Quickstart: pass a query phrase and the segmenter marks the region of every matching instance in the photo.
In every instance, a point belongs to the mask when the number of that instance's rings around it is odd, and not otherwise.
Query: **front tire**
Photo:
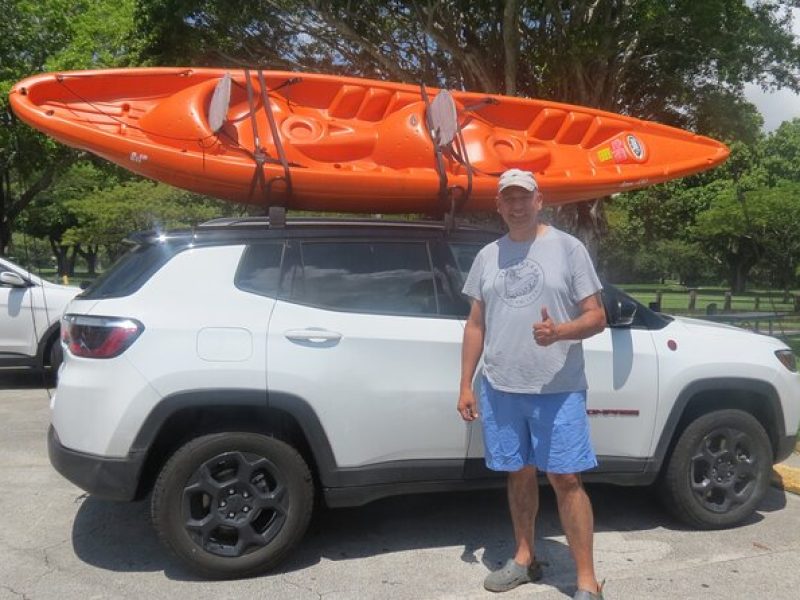
[[[208,435],[196,439],[179,448],[163,468],[155,484],[151,502],[151,510],[154,526],[163,543],[190,569],[203,577],[216,579],[246,577],[260,573],[277,565],[301,539],[307,528],[313,508],[314,492],[311,474],[305,461],[293,447],[277,439],[252,433],[237,432]]]
[[[698,418],[683,431],[673,451],[661,483],[662,499],[666,507],[676,518],[693,527],[701,529],[720,529],[738,524],[753,513],[763,498],[768,488],[773,456],[769,439],[763,427],[752,415],[741,410],[725,409],[706,414]]]

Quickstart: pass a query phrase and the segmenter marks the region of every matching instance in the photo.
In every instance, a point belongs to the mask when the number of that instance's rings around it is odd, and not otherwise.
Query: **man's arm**
[[[483,349],[485,330],[484,303],[474,299],[471,304],[471,309],[465,325],[462,348],[462,359],[460,389],[457,410],[464,420],[472,421],[478,417],[477,404],[472,387],[473,378]]]
[[[582,340],[601,332],[606,326],[606,316],[600,300],[599,292],[582,300],[579,304],[581,315],[576,319],[566,322],[557,324],[550,318],[546,307],[542,307],[542,321],[533,325],[533,333],[536,343],[542,346],[548,346],[559,340]]]

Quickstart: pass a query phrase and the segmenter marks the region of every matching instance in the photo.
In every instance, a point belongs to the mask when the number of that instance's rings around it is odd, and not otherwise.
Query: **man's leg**
[[[508,498],[516,544],[515,562],[521,565],[530,565],[534,555],[534,524],[539,504],[538,486],[535,467],[527,465],[518,471],[508,473]]]
[[[556,493],[560,519],[569,544],[572,555],[576,565],[578,589],[596,593],[599,588],[594,569],[593,556],[593,516],[591,504],[582,484],[580,474],[566,474],[548,473],[548,478]]]

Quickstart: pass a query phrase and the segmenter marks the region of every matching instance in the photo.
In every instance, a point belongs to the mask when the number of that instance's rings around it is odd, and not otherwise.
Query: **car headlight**
[[[786,368],[792,372],[797,372],[797,361],[795,356],[793,352],[788,349],[781,350],[775,351],[775,354],[778,359]]]

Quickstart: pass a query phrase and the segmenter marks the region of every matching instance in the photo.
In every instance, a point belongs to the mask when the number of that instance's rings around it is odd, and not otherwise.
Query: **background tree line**
[[[608,0],[603,2],[536,0],[330,0],[249,0],[0,0],[0,119],[0,253],[8,252],[12,231],[46,242],[66,273],[77,258],[92,266],[100,252],[112,259],[125,232],[140,228],[188,225],[212,216],[242,212],[241,208],[141,180],[98,159],[58,145],[18,122],[8,110],[7,93],[14,82],[38,71],[142,65],[254,66],[351,74],[452,88],[523,95],[586,105],[679,126],[733,143],[734,156],[723,169],[641,192],[560,208],[553,217],[585,240],[610,278],[679,276],[685,282],[727,278],[736,289],[746,285],[748,277],[780,286],[796,285],[797,245],[791,224],[798,200],[798,123],[788,123],[771,137],[760,134],[761,118],[742,93],[745,82],[800,90],[800,46],[791,34],[790,3],[735,0]]]

